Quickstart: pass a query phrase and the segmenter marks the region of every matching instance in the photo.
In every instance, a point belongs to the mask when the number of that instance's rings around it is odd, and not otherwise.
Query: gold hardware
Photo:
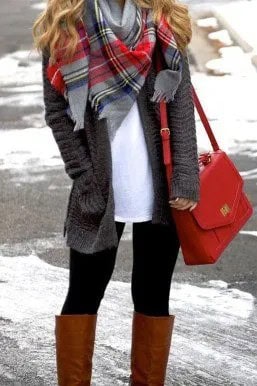
[[[161,128],[161,132],[165,131],[169,132],[167,133],[170,134],[170,129],[168,128]]]
[[[231,210],[228,204],[225,203],[221,208],[220,211],[224,217],[225,216],[231,211]]]

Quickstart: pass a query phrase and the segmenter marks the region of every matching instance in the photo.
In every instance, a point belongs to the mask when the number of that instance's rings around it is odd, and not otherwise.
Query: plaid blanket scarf
[[[168,102],[173,99],[181,79],[182,66],[180,53],[177,48],[176,42],[171,29],[163,17],[157,27],[153,21],[152,10],[141,8],[136,5],[133,0],[126,0],[123,12],[127,12],[131,23],[132,9],[135,16],[132,27],[124,36],[129,36],[129,39],[121,39],[114,31],[110,22],[101,8],[102,0],[86,0],[86,11],[82,19],[76,23],[79,39],[74,56],[67,61],[63,59],[62,52],[63,48],[57,48],[57,60],[55,64],[48,64],[47,75],[53,86],[62,94],[68,102],[67,112],[75,123],[74,131],[82,129],[84,125],[84,113],[88,99],[97,114],[98,119],[106,118],[112,133],[118,128],[135,101],[139,92],[145,81],[152,62],[152,55],[157,39],[167,65],[167,69],[161,71],[157,76],[155,82],[155,91],[152,97],[153,102],[164,100]]]

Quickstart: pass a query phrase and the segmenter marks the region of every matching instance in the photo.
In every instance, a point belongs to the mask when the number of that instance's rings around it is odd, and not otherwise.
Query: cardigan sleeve
[[[182,55],[182,63],[183,67],[182,74],[182,79],[175,95],[174,100],[168,103],[168,113],[169,123],[171,130],[171,139],[173,170],[173,174],[171,186],[171,198],[179,197],[186,198],[196,201],[199,201],[200,197],[200,180],[198,156],[196,132],[194,106],[191,90],[191,76],[187,53]]]
[[[51,129],[55,140],[57,144],[64,163],[65,171],[72,180],[84,173],[82,172],[87,172],[86,175],[91,169],[91,161],[84,132],[79,131],[73,132],[74,124],[73,122],[66,112],[66,110],[68,103],[62,94],[55,90],[48,78],[46,74],[46,71],[49,55],[45,49],[42,54],[42,70],[43,90],[43,94],[45,111],[45,115],[44,115],[46,123]]]

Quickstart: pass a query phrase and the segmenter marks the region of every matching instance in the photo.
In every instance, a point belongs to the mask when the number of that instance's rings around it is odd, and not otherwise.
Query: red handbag
[[[211,143],[213,150],[201,153],[198,158],[200,173],[200,199],[196,207],[191,211],[171,208],[171,213],[174,218],[184,260],[186,265],[193,265],[212,264],[216,262],[222,253],[239,231],[253,214],[253,208],[246,195],[243,190],[243,180],[236,167],[226,153],[220,149],[193,86],[192,87],[192,95],[194,103]],[[172,167],[172,154],[171,147],[172,133],[168,127],[168,119],[166,102],[160,102],[161,132],[163,154],[163,158],[166,170],[167,180],[169,191],[171,191]],[[157,57],[158,69],[161,69],[161,63]]]

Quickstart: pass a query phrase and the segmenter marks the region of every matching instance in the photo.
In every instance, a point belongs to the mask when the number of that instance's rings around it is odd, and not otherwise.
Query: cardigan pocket
[[[81,210],[81,215],[86,222],[93,225],[99,223],[102,217],[106,207],[106,203],[97,180],[94,173],[90,176],[90,181],[87,175],[83,182],[83,177],[77,181],[77,187],[79,191],[78,194],[78,200],[79,206]]]

